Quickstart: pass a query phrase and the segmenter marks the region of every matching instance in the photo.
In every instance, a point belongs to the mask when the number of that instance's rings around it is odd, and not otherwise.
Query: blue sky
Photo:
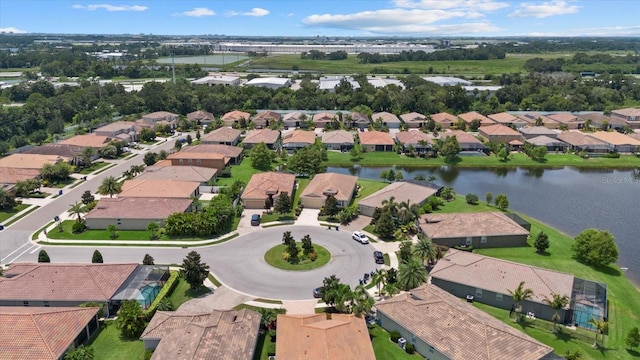
[[[546,36],[640,36],[640,0],[550,0],[546,1],[454,0],[283,0],[260,1],[238,0],[180,1],[156,0],[87,1],[47,0],[0,0],[0,31],[37,33],[131,34],[194,35],[211,34],[288,36],[414,36],[418,37],[445,36],[514,36],[523,35]]]

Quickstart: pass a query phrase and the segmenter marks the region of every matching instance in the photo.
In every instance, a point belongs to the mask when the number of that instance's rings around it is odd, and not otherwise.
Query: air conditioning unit
[[[407,342],[405,338],[401,337],[402,338],[399,338],[397,343],[399,344],[397,345],[403,349],[405,349],[405,347]]]

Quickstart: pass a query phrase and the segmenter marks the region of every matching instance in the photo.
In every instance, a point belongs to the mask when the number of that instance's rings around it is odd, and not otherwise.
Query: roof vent
[[[237,315],[234,315],[232,321],[233,322],[235,322],[237,319]]]

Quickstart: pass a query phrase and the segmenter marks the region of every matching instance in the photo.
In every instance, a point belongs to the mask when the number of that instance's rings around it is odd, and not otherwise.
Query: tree
[[[547,147],[545,146],[537,146],[530,150],[529,155],[533,161],[544,162],[547,154]]]
[[[118,235],[116,226],[112,224],[109,224],[106,229],[109,234],[110,239],[113,240],[117,239]]]
[[[93,159],[96,154],[96,152],[94,148],[90,147],[86,147],[82,149],[82,150],[79,157],[82,163],[83,168],[84,167],[89,167],[91,164]]]
[[[143,261],[143,265],[155,265],[154,260],[154,259],[149,253],[145,254]]]
[[[559,314],[559,310],[564,309],[568,304],[570,300],[566,295],[563,295],[552,293],[552,298],[544,297],[543,302],[549,305],[555,312],[552,318],[553,324],[552,333],[556,333],[556,324],[560,319]]]
[[[493,199],[493,194],[491,192],[487,192],[485,196],[485,197],[487,204],[491,204]]]
[[[441,190],[441,194],[440,195],[442,199],[449,201],[453,200],[455,196],[455,192],[453,188],[451,187],[445,187]]]
[[[157,160],[157,154],[156,154],[152,152],[147,152],[144,156],[143,161],[147,166],[151,166],[155,164]]]
[[[506,195],[502,194],[500,194],[495,197],[494,202],[495,204],[499,209],[504,211],[505,210],[509,207],[509,201]]]
[[[587,322],[595,328],[595,337],[594,341],[593,348],[598,348],[598,334],[602,334],[603,338],[604,337],[604,333],[608,330],[608,323],[603,319],[597,319],[593,317]]]
[[[39,251],[38,258],[38,263],[50,263],[50,259],[48,253],[43,249]]]
[[[85,347],[84,345],[80,345],[80,346],[66,353],[63,360],[92,360],[95,358],[94,349],[90,347]]]
[[[375,231],[381,238],[385,239],[389,239],[392,237],[395,230],[395,223],[392,217],[390,210],[386,210],[381,212],[380,216],[376,222],[375,227]]]
[[[286,192],[280,192],[274,203],[274,210],[282,215],[291,211],[291,199],[288,193]]]
[[[173,311],[175,310],[174,307],[169,298],[165,297],[158,302],[158,303],[156,307],[156,310],[161,311]]]
[[[447,136],[442,143],[440,147],[440,154],[444,157],[446,162],[449,163],[455,162],[456,159],[461,150],[460,146],[456,137],[454,136]]]
[[[475,194],[470,193],[465,196],[466,202],[471,205],[475,205],[478,203],[479,199],[479,197]]]
[[[334,195],[329,195],[325,200],[325,202],[322,210],[322,214],[328,216],[332,218],[339,213],[340,209],[338,205],[338,202]]]
[[[199,253],[195,251],[190,251],[183,261],[180,272],[180,274],[190,286],[191,290],[195,290],[203,286],[204,281],[207,277],[209,273],[209,266],[205,263],[201,262],[201,257]]]
[[[288,158],[288,169],[297,174],[304,176],[311,176],[324,171],[323,158],[327,151],[312,145],[306,146],[296,151],[297,152]]]
[[[193,141],[193,139],[189,133],[186,137],[186,141],[188,145],[191,145]]]
[[[387,295],[391,297],[395,296],[396,295],[401,291],[396,283],[392,283],[388,282],[384,285],[383,290],[383,292]]]
[[[10,192],[3,188],[0,188],[0,210],[6,210],[14,208],[16,205],[16,201],[14,196]]]
[[[433,243],[431,239],[425,236],[420,236],[418,241],[413,248],[414,254],[420,258],[421,258],[423,265],[426,259],[431,263],[435,259],[437,254],[437,250]]]
[[[406,262],[402,262],[399,267],[398,276],[398,286],[402,289],[406,291],[417,287],[426,282],[428,274],[423,264],[415,259],[411,259]]]
[[[547,248],[549,248],[550,244],[548,236],[545,232],[541,231],[537,236],[534,242],[534,248],[535,246],[537,252],[539,253],[543,253],[545,252]]]
[[[499,159],[504,162],[509,160],[510,154],[511,153],[507,150],[506,146],[502,146],[498,151],[496,154]]]
[[[150,240],[157,240],[159,236],[159,231],[160,227],[155,221],[149,223],[146,228],[147,232],[149,232]]]
[[[299,249],[297,246],[295,239],[292,238],[289,242],[286,247],[286,251],[288,255],[288,259],[287,261],[292,264],[297,264],[299,261]]]
[[[81,199],[82,204],[87,205],[95,201],[95,197],[93,196],[89,190],[85,190],[87,191],[83,192]]]
[[[310,235],[306,234],[301,240],[302,243],[303,253],[307,257],[310,253],[314,252],[314,249]]]
[[[82,220],[81,215],[87,213],[87,211],[85,205],[81,202],[77,202],[70,206],[72,207],[68,210],[69,215],[73,217],[73,216],[77,216],[76,222],[81,224]]]
[[[154,141],[156,137],[156,133],[153,129],[147,128],[142,128],[139,134],[139,138],[144,142],[150,142]]]
[[[132,339],[137,339],[143,332],[146,326],[144,314],[137,300],[126,300],[121,303],[120,308],[117,313],[116,326],[121,331],[121,335],[125,338]]]
[[[98,189],[97,193],[101,195],[108,195],[111,199],[115,195],[120,193],[122,190],[122,183],[118,182],[114,176],[109,176],[104,178],[101,184]]]
[[[574,243],[571,245],[574,252],[574,257],[580,262],[597,267],[606,266],[617,261],[619,253],[616,243],[612,234],[607,231],[602,231],[595,229],[586,229],[576,236]]]
[[[250,152],[250,157],[251,163],[253,168],[261,170],[271,170],[272,165],[271,164],[274,159],[275,155],[267,146],[265,143],[260,143],[253,146]]]
[[[331,277],[326,277],[323,279],[322,294],[322,301],[326,303],[327,305],[332,306],[334,305],[335,297],[335,291],[342,285],[339,278],[334,275],[329,276]]]
[[[366,288],[362,285],[358,285],[354,290],[352,294],[352,307],[351,309],[352,313],[359,317],[360,317],[364,314],[368,314],[371,310],[375,304],[375,300],[370,296]]]
[[[283,239],[282,237],[283,244],[288,246],[291,241],[295,241],[294,240],[293,236],[292,236],[290,231],[287,231],[283,233]]]
[[[28,179],[23,181],[17,181],[13,187],[13,191],[16,197],[27,197],[41,187],[41,183],[39,179]]]
[[[381,268],[380,269],[376,269],[371,279],[372,283],[377,287],[377,294],[382,297],[381,288],[385,286],[386,280],[386,270]]]
[[[533,290],[524,287],[525,281],[521,281],[517,288],[512,291],[508,289],[508,291],[512,297],[514,304],[516,315],[516,320],[519,321],[521,320],[522,302],[528,300],[532,298],[534,294]]]
[[[411,260],[413,254],[412,249],[412,242],[409,240],[404,240],[400,243],[399,248],[398,255],[400,262],[401,263],[405,263]]]
[[[630,348],[634,348],[640,346],[640,332],[638,328],[639,327],[633,327],[629,332],[625,340],[626,345]]]
[[[183,144],[181,140],[179,139],[178,138],[175,142],[174,147],[175,150],[179,151],[182,147]]]
[[[96,249],[93,253],[92,258],[92,263],[103,263],[103,258],[101,253]]]

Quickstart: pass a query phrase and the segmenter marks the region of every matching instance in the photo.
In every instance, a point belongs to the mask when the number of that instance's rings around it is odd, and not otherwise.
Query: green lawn
[[[253,360],[268,360],[269,356],[269,352],[275,354],[276,344],[268,334],[264,333],[265,334],[260,334],[256,345],[256,349],[254,355]]]
[[[465,197],[466,194],[459,194],[451,201],[444,201],[444,205],[434,212],[443,213],[473,212],[497,211],[501,211],[499,209],[493,206],[487,205],[487,203],[483,201],[477,202],[479,203],[475,205],[471,205],[466,202]],[[476,194],[482,199],[485,197],[485,194]]]
[[[331,258],[331,253],[323,247],[316,244],[313,245],[318,258],[314,261],[306,259],[302,259],[303,257],[301,243],[301,239],[296,239],[300,253],[301,260],[299,264],[292,264],[284,260],[282,257],[287,245],[282,244],[275,246],[267,251],[264,256],[265,261],[270,265],[277,268],[285,270],[311,270],[322,266],[329,262]]]
[[[88,167],[84,168],[79,171],[80,174],[86,174],[84,175],[90,174],[108,165],[110,165],[110,163],[103,161],[97,161],[99,162],[94,162]]]
[[[408,354],[396,344],[391,342],[389,333],[378,325],[369,325],[369,333],[372,339],[373,348],[376,359],[388,359],[401,360],[405,359],[408,360],[425,359],[417,353],[410,355]]]
[[[15,208],[0,211],[0,222],[3,222],[13,216],[24,210],[30,206],[31,205],[25,204],[19,204],[14,207]]]
[[[195,291],[190,289],[189,284],[182,278],[178,278],[178,283],[173,291],[168,298],[176,310],[185,302],[191,299],[201,296],[210,292],[209,288],[203,287]]]
[[[252,175],[263,171],[255,169],[251,166],[251,162],[249,157],[245,157],[241,163],[237,165],[231,165],[231,177],[226,178],[220,177],[217,178],[216,183],[217,186],[228,186],[233,184],[236,180],[240,180],[246,185],[249,181]]]
[[[94,349],[95,360],[120,360],[124,359],[137,360],[143,360],[145,352],[143,341],[139,340],[123,340],[120,336],[120,330],[117,329],[114,321],[106,321],[99,331],[98,335],[88,344]]]
[[[90,229],[78,234],[73,234],[71,230],[75,220],[66,220],[62,222],[64,232],[61,232],[57,229],[50,230],[47,236],[52,239],[61,239],[84,240],[111,240],[109,232],[106,230]],[[116,240],[149,240],[151,235],[147,231],[135,230],[117,230],[118,236]]]
[[[367,197],[377,191],[390,184],[381,181],[369,180],[359,179],[357,182],[358,185],[362,187],[357,197],[353,199],[352,204],[357,205],[359,201]]]

